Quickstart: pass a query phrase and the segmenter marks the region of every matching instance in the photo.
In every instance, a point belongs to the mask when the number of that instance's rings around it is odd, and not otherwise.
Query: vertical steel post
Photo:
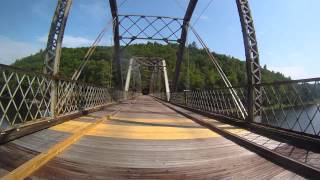
[[[47,46],[45,52],[44,66],[43,69],[44,73],[47,74],[51,75],[54,77],[58,75],[59,71],[60,60],[61,54],[61,50],[64,33],[65,28],[67,21],[70,9],[72,4],[72,0],[58,0],[58,2],[52,21],[50,31],[48,37]],[[53,80],[51,94],[50,93],[51,103],[51,112],[53,117],[57,116],[56,115],[55,109],[57,101],[58,101],[58,91],[57,84],[56,80]]]
[[[131,58],[130,61],[127,73],[125,86],[125,90],[124,94],[126,100],[127,98],[127,96],[129,92],[130,81],[131,79],[132,70],[133,62],[133,58]]]
[[[170,99],[170,91],[168,78],[166,65],[166,61],[164,60],[162,60],[162,64],[163,68],[162,67],[163,71],[164,79],[166,94],[167,100],[169,103]]]
[[[182,28],[181,37],[179,40],[179,48],[177,54],[177,59],[175,69],[175,74],[173,80],[172,89],[173,93],[177,91],[179,78],[181,65],[183,58],[187,36],[189,25],[192,15],[197,4],[198,0],[190,0],[189,3],[186,13],[184,17]]]
[[[252,16],[249,5],[248,0],[236,0],[236,2],[239,14],[242,30],[243,35],[246,58],[247,75],[248,83],[248,116],[247,118],[249,122],[256,121],[261,121],[261,115],[262,95],[261,88],[255,85],[261,84],[261,72],[259,56],[258,48],[255,30]]]
[[[120,48],[120,44],[119,25],[119,19],[118,14],[117,1],[115,0],[109,0],[110,8],[111,8],[111,12],[113,19],[113,30],[114,48],[114,59],[116,66],[115,79],[117,83],[117,89],[119,90],[123,90],[123,81],[122,74],[120,53],[121,53]]]
[[[155,66],[155,75],[154,80],[153,84],[154,82],[154,87],[153,88],[156,93],[159,93],[160,92],[158,84],[159,72],[159,67],[157,66]]]
[[[154,66],[153,68],[150,79],[149,89],[149,93],[153,95],[154,95],[153,83],[154,81]]]
[[[183,93],[184,101],[184,105],[187,106],[187,90],[184,90]]]

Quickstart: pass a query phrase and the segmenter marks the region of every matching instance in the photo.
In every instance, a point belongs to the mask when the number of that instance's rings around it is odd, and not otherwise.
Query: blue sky
[[[318,53],[320,50],[320,25],[319,21],[320,13],[319,9],[320,5],[320,0],[249,0],[254,18],[261,57],[261,65],[267,64],[268,69],[279,71],[295,79],[320,76],[320,72],[318,68],[320,64]],[[3,1],[0,7],[0,20],[1,24],[0,33],[0,63],[7,64],[11,63],[16,59],[37,52],[40,48],[44,48],[46,44],[46,40],[51,20],[56,4],[57,0],[12,0],[8,1]],[[240,26],[236,6],[234,0],[214,0],[210,6],[195,25],[195,27],[208,45],[211,50],[244,59],[244,51]],[[95,39],[97,35],[110,19],[108,0],[74,0],[65,34],[63,45],[67,47],[88,46]],[[121,14],[138,14],[161,15],[183,17],[184,13],[175,2],[175,0],[128,0],[119,10]],[[199,17],[200,13],[210,0],[200,0],[193,17],[193,21]],[[101,45],[108,45],[112,42],[110,30],[101,43]],[[187,0],[177,0],[185,7],[187,6]],[[189,42],[194,41],[192,34],[189,38]],[[123,0],[118,0],[119,5]]]

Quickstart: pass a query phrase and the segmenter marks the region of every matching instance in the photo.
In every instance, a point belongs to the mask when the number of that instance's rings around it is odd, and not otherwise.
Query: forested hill
[[[200,88],[204,88],[208,89],[223,86],[221,79],[204,50],[196,47],[195,42],[186,49],[185,61],[184,61],[181,70],[179,89],[185,89],[188,85],[194,89]],[[113,56],[113,47],[97,47],[97,48],[86,68],[85,71],[81,77],[81,80],[92,83],[97,83],[104,86],[109,86],[111,79],[111,73],[112,65],[111,60]],[[123,61],[127,62],[130,57],[135,56],[163,57],[167,62],[169,76],[170,80],[173,76],[175,64],[177,45],[171,44],[167,45],[163,45],[155,43],[149,43],[147,44],[137,44],[127,47],[123,54]],[[246,83],[246,71],[245,62],[232,57],[213,53],[218,59],[222,68],[234,86],[243,85]],[[60,76],[71,77],[74,71],[79,65],[81,61],[88,49],[86,46],[82,48],[63,48],[62,52]],[[43,63],[43,53],[41,51],[35,54],[16,61],[13,65],[16,66],[36,71],[41,71]],[[283,80],[288,79],[280,73],[269,71],[265,65],[262,71],[263,82],[269,82],[277,80]],[[142,71],[142,78],[143,84],[146,88],[149,81],[150,73],[147,69]],[[122,68],[125,69],[126,65]]]

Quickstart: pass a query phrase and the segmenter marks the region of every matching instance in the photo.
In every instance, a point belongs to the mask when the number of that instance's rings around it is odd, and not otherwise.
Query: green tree
[[[204,49],[199,49],[194,41],[188,47],[182,67],[178,90],[186,90],[188,83],[191,89],[207,89],[223,87],[225,86],[217,71]],[[113,52],[113,47],[101,46],[96,48],[96,50],[92,56],[90,61],[85,68],[83,73],[80,77],[80,80],[90,83],[93,83],[104,86],[108,86],[120,82],[113,82],[111,70],[114,69],[112,62]],[[169,79],[172,79],[174,74],[176,59],[176,53],[178,48],[177,44],[172,44],[164,45],[157,43],[152,43],[150,42],[146,44],[135,44],[128,46],[122,54],[123,70],[124,78],[128,64],[128,60],[133,56],[160,57],[166,59]],[[234,86],[246,85],[247,80],[246,75],[246,66],[245,62],[230,56],[218,54],[213,52],[213,54],[217,59],[226,75]],[[80,48],[63,48],[62,51],[61,63],[59,75],[66,77],[71,77],[74,72],[79,66],[89,47],[82,47]],[[39,52],[16,61],[13,65],[19,67],[33,71],[42,72],[43,60],[43,50]],[[289,79],[280,73],[267,70],[265,65],[262,69],[262,78],[263,82],[269,82]],[[141,69],[142,84],[143,88],[149,88],[149,85],[152,69],[145,67]],[[188,67],[185,62],[190,62]]]

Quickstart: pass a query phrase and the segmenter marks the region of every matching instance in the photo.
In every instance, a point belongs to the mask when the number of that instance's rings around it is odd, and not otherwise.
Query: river
[[[273,111],[269,110],[264,113],[263,114],[262,119],[262,123],[268,124],[274,126],[292,130],[300,132],[304,132],[310,134],[316,135],[320,130],[320,109],[319,105],[307,105],[309,106],[301,107],[293,107],[287,108],[282,111],[283,110],[277,110]]]

